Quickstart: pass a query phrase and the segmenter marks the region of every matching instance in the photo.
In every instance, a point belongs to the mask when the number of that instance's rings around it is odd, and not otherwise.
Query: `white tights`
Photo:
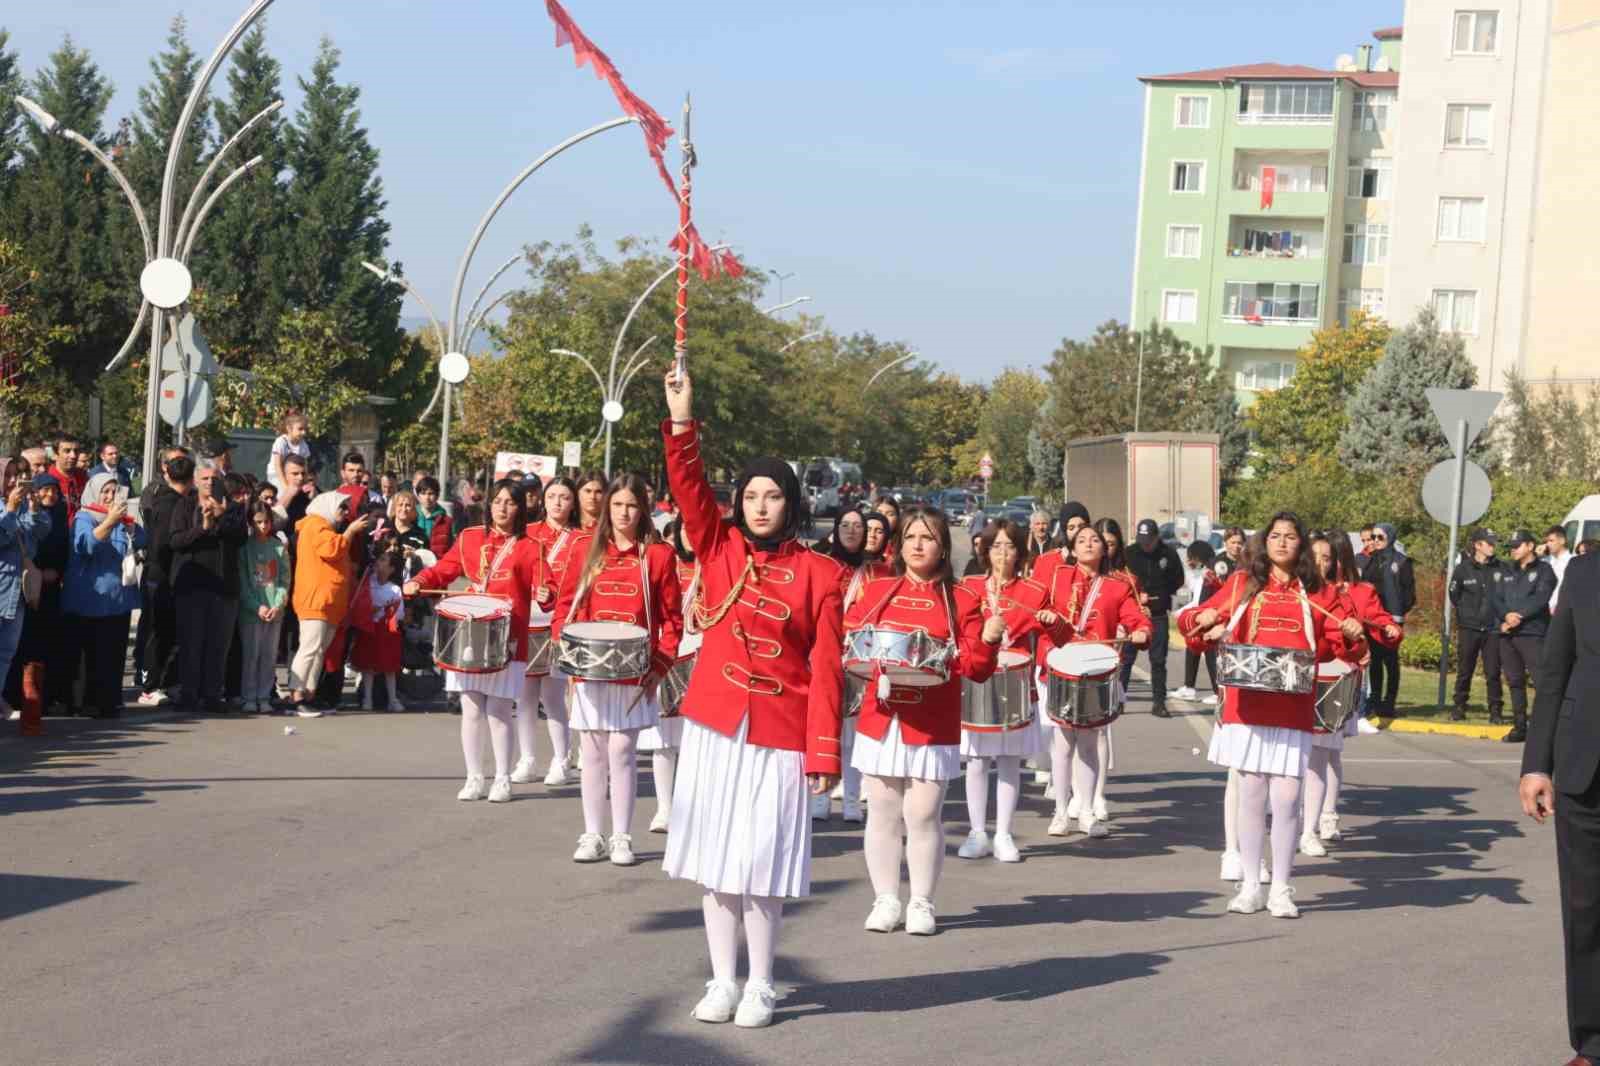
[[[707,890],[703,892],[703,912],[708,946],[714,979],[720,982],[735,983],[737,971],[739,930],[742,918],[748,953],[748,976],[750,981],[771,983],[776,946],[781,927],[783,900],[779,897],[741,895]]]
[[[581,794],[585,833],[602,835],[607,794],[609,785],[612,828],[614,834],[629,834],[635,803],[638,728],[622,731],[579,730],[582,751]]]
[[[945,850],[941,812],[947,782],[905,778],[889,778],[867,773],[865,780],[868,804],[864,838],[864,847],[869,875],[875,894],[898,896],[901,860],[902,824],[905,838],[905,858],[909,875],[911,896],[932,899],[939,877]]]
[[[988,786],[987,777],[989,764],[993,762],[997,769],[997,788],[996,834],[1010,834],[1012,821],[1018,802],[1020,788],[1021,758],[1016,756],[999,756],[991,758],[969,757],[966,764],[966,799],[970,824],[973,829],[982,830],[987,826]]]
[[[849,802],[859,801],[862,791],[862,771],[851,765],[851,757],[856,733],[855,716],[844,719],[843,725],[841,757],[844,765],[842,784],[844,799]]]
[[[677,749],[659,749],[651,752],[653,778],[656,796],[657,812],[662,813],[669,813],[671,808],[676,765],[678,753]]]
[[[1335,814],[1342,777],[1342,751],[1314,746],[1310,754],[1304,792],[1303,817],[1303,831],[1310,832],[1314,830],[1321,816]]]
[[[1100,745],[1103,739],[1090,734],[1103,734],[1104,729],[1086,730],[1056,726],[1051,745],[1052,779],[1056,787],[1056,811],[1064,812],[1071,796],[1075,794],[1080,798],[1080,817],[1087,815],[1092,816],[1092,803],[1103,787],[1101,770]],[[1069,761],[1072,773],[1069,778]],[[1070,789],[1065,787],[1070,780]]]
[[[1259,886],[1259,868],[1266,841],[1269,800],[1272,814],[1271,842],[1273,886],[1284,886],[1289,882],[1299,829],[1300,781],[1297,777],[1246,772],[1239,772],[1238,826],[1244,888],[1253,889]]]
[[[468,776],[481,776],[484,720],[487,714],[489,736],[493,752],[496,778],[509,776],[512,736],[513,700],[474,692],[462,692],[461,697],[461,743]]]
[[[565,702],[567,679],[557,675],[542,677],[529,677],[524,679],[521,694],[516,703],[516,738],[521,758],[534,761],[536,753],[536,735],[538,712],[542,703],[553,750],[552,766],[565,764],[570,752],[570,733]]]

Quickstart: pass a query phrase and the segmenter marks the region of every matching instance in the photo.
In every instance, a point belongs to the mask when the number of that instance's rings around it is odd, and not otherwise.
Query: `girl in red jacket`
[[[521,758],[512,775],[513,783],[534,780],[535,734],[538,711],[543,708],[553,754],[544,782],[548,787],[570,784],[568,764],[571,757],[570,734],[566,704],[567,679],[554,669],[552,648],[550,668],[525,678],[517,703],[517,731]],[[574,544],[581,538],[572,524],[578,490],[570,478],[558,475],[543,487],[542,502],[543,518],[527,525],[527,536],[541,546],[555,586],[559,586]],[[548,630],[551,623],[547,614],[536,612],[530,619],[530,625]]]
[[[639,732],[658,723],[657,684],[674,662],[682,628],[681,599],[671,547],[659,542],[649,518],[649,490],[637,474],[619,474],[607,485],[595,531],[582,554],[574,552],[562,578],[552,624],[552,636],[559,641],[566,625],[591,621],[617,622],[642,628],[648,637],[650,665],[645,678],[628,681],[573,680],[567,697],[570,726],[579,732],[582,751],[581,786],[584,826],[573,861],[594,863],[608,856],[613,865],[631,866],[635,861],[630,830],[637,792],[636,770]],[[609,788],[612,831],[609,842],[602,836]]]
[[[914,507],[902,512],[896,538],[896,576],[869,581],[845,611],[846,632],[869,626],[907,632],[921,630],[936,641],[949,642],[953,649],[947,681],[930,687],[893,686],[882,673],[866,686],[851,763],[864,773],[868,807],[864,841],[867,863],[876,898],[864,927],[871,932],[891,932],[904,921],[908,934],[930,935],[937,931],[932,900],[945,851],[941,812],[947,781],[958,773],[962,677],[980,683],[992,676],[1005,627],[1001,616],[984,618],[981,597],[954,583],[950,565],[951,539],[947,522],[939,510]],[[902,825],[910,880],[910,902],[903,910],[899,895]]]
[[[1228,905],[1228,911],[1250,915],[1266,907],[1274,917],[1293,918],[1300,915],[1289,883],[1298,832],[1301,781],[1310,755],[1316,695],[1263,691],[1226,685],[1221,725],[1213,730],[1209,759],[1239,772],[1238,828],[1242,887]],[[1248,569],[1234,573],[1211,598],[1182,612],[1177,622],[1189,645],[1201,653],[1220,641],[1313,651],[1318,662],[1351,655],[1361,639],[1361,623],[1336,617],[1337,594],[1318,573],[1303,525],[1293,513],[1279,512],[1266,525],[1260,549],[1252,553]],[[1270,893],[1258,882],[1269,804],[1272,817],[1272,881]]]

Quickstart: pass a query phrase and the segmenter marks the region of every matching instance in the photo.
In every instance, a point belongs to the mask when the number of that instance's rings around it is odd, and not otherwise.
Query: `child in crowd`
[[[400,615],[404,604],[400,585],[404,564],[403,557],[398,550],[388,550],[379,555],[368,572],[363,588],[352,604],[350,623],[355,630],[355,643],[351,658],[352,666],[361,673],[362,709],[373,710],[373,688],[376,674],[385,675],[389,711],[405,711],[398,694],[397,677],[403,666],[403,640]]]
[[[270,504],[259,498],[249,508],[250,537],[239,550],[240,587],[239,610],[239,630],[241,641],[240,695],[245,713],[268,713],[274,708],[276,659],[281,625],[288,606],[290,577],[287,548],[275,529],[275,514]]]
[[[281,494],[285,485],[283,462],[286,457],[291,455],[298,456],[309,468],[310,448],[306,439],[310,425],[304,414],[290,413],[280,423],[280,434],[273,442],[266,473],[268,481],[277,486]]]
[[[1208,542],[1197,540],[1188,545],[1185,551],[1185,584],[1178,597],[1178,606],[1199,604],[1208,599],[1221,585],[1212,564],[1217,554]],[[1201,699],[1196,689],[1200,657],[1195,651],[1186,649],[1183,685],[1172,694],[1175,699],[1200,702],[1213,707],[1217,702],[1217,656],[1215,650],[1208,650],[1204,656],[1212,691]]]

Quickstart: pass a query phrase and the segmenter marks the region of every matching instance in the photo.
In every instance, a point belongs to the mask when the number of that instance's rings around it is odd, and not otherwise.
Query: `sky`
[[[1042,366],[1063,337],[1084,337],[1105,320],[1127,318],[1144,95],[1137,76],[1260,61],[1326,65],[1402,17],[1402,0],[1165,3],[1134,0],[990,0],[810,0],[803,2],[565,0],[573,19],[615,61],[634,90],[675,123],[685,91],[694,93],[695,219],[708,240],[730,242],[750,268],[783,273],[782,297],[812,297],[799,311],[820,315],[830,329],[906,342],[935,365],[971,380],[986,380],[1004,366]],[[270,47],[284,66],[289,108],[323,34],[344,54],[340,79],[360,86],[363,121],[379,152],[392,232],[390,255],[443,315],[466,243],[479,218],[513,176],[550,146],[619,112],[605,84],[557,50],[542,0],[281,0],[266,13]],[[568,239],[587,222],[604,250],[624,235],[671,239],[677,211],[631,126],[575,146],[524,185],[494,222],[472,262],[463,302],[525,244]],[[174,13],[187,15],[194,51],[207,56],[246,5],[242,0],[167,5],[155,0],[59,0],[6,4],[0,19],[30,76],[69,33],[117,88],[106,126],[132,110]]]

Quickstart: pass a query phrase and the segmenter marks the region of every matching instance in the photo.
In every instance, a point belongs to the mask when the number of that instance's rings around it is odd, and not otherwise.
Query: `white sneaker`
[[[512,799],[511,779],[507,777],[497,777],[493,781],[487,797],[490,803],[503,803],[508,802]]]
[[[1106,823],[1098,820],[1090,813],[1086,813],[1079,818],[1078,827],[1081,832],[1092,838],[1106,838],[1109,834],[1109,828]]]
[[[997,833],[993,838],[992,849],[994,858],[999,862],[1014,863],[1021,861],[1021,855],[1012,835],[1008,833]]]
[[[143,693],[135,700],[136,704],[141,707],[153,707],[158,706],[167,701],[167,695],[164,691],[158,690]]]
[[[1203,705],[1215,707],[1218,701],[1217,695],[1213,692],[1207,694],[1198,701]]]
[[[464,785],[457,795],[458,800],[465,801],[472,801],[484,799],[486,794],[484,783],[484,777],[480,775],[469,775],[466,779]]]
[[[1225,851],[1221,858],[1221,868],[1219,879],[1232,882],[1242,881],[1243,871],[1242,861],[1239,851]]]
[[[1325,857],[1328,853],[1326,847],[1315,833],[1302,833],[1299,843],[1299,850],[1301,854],[1312,857]]]
[[[399,713],[404,712],[408,709],[398,696],[391,693],[389,697],[388,706],[389,713]]]
[[[1194,702],[1197,698],[1198,694],[1196,689],[1190,686],[1184,685],[1171,692],[1170,696],[1175,699],[1187,702]]]
[[[743,997],[739,1003],[734,1020],[736,1026],[744,1028],[754,1028],[765,1027],[771,1024],[773,1016],[776,996],[772,987],[768,982],[751,980],[746,983]]]
[[[536,778],[535,759],[531,756],[524,756],[519,759],[510,776],[510,782],[518,784],[525,784],[533,782]]]
[[[1299,908],[1294,902],[1295,889],[1289,885],[1274,885],[1271,890],[1267,902],[1267,908],[1271,917],[1292,919],[1300,916]]]
[[[1227,906],[1227,912],[1242,914],[1251,914],[1259,912],[1266,905],[1267,891],[1265,887],[1258,885],[1253,889],[1241,885],[1239,891],[1229,902]]]
[[[11,709],[5,712],[6,721],[20,721],[21,717],[21,711],[14,709]]]
[[[323,712],[312,707],[307,706],[303,706],[295,712],[298,717],[305,718],[319,718],[323,716]]]
[[[905,916],[905,926],[907,934],[918,935],[932,935],[936,933],[935,911],[930,899],[914,896],[909,901]]]
[[[988,835],[983,829],[972,829],[958,851],[958,856],[965,859],[977,859],[985,857],[992,853]]]
[[[610,842],[610,862],[617,866],[630,866],[635,864],[636,860],[631,844],[631,835],[624,833],[612,835]]]
[[[1337,813],[1323,813],[1319,819],[1318,834],[1323,841],[1337,841],[1343,838],[1339,825],[1339,817]]]
[[[361,674],[346,664],[343,671],[344,678],[347,683],[358,684],[361,680]]]
[[[668,832],[669,820],[669,811],[666,809],[658,809],[651,821],[648,828],[648,832],[658,834],[664,834]]]
[[[825,821],[829,818],[831,811],[831,798],[827,795],[815,795],[810,798],[810,816],[813,821]]]
[[[1075,792],[1070,796],[1065,809],[1068,817],[1076,819],[1082,814],[1082,805],[1079,797]]]
[[[1066,811],[1058,808],[1055,813],[1047,829],[1047,835],[1062,837],[1068,835],[1071,820]]]
[[[1043,769],[1035,769],[1033,772],[1033,784],[1040,784],[1048,786],[1051,782],[1051,771]]]
[[[1093,805],[1093,816],[1099,821],[1106,822],[1110,821],[1107,804],[1103,797],[1097,796]]]
[[[860,801],[847,798],[843,802],[843,812],[842,817],[845,822],[864,823],[864,815]]]
[[[1358,720],[1357,729],[1358,733],[1362,735],[1375,735],[1381,732],[1379,728],[1367,718],[1364,717]]]
[[[877,897],[864,925],[867,931],[887,933],[895,930],[901,924],[903,916],[903,907],[897,896],[886,894]]]
[[[691,1011],[691,1017],[696,1020],[709,1023],[726,1023],[732,1019],[739,1000],[739,993],[736,983],[713,980],[706,983],[706,993]]]
[[[577,848],[573,856],[574,861],[582,863],[598,862],[606,856],[605,839],[599,834],[584,833],[579,836]]]
[[[554,761],[551,765],[544,779],[544,784],[548,786],[562,786],[571,782],[567,774],[565,764],[559,761]]]

